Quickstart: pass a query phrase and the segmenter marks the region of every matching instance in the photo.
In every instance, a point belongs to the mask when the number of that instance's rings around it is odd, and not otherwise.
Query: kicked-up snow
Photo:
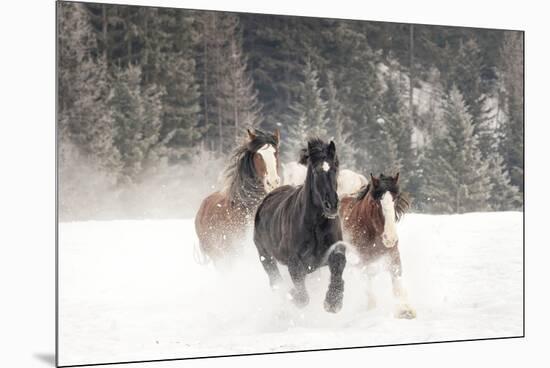
[[[410,304],[416,309],[417,319],[407,320],[393,318],[394,304],[389,276],[381,272],[372,285],[378,297],[376,309],[367,310],[366,277],[355,263],[358,259],[348,252],[348,265],[344,273],[345,287],[343,308],[339,314],[327,314],[323,308],[323,299],[328,286],[328,272],[326,268],[309,275],[307,284],[311,300],[307,307],[298,310],[287,298],[285,293],[291,285],[285,266],[280,266],[287,290],[271,291],[250,236],[243,243],[244,251],[233,264],[222,271],[196,263],[193,251],[197,241],[192,220],[99,221],[64,223],[59,224],[59,361],[61,365],[159,359],[281,351],[514,336],[523,334],[522,273],[522,212],[504,212],[500,213],[474,213],[459,215],[406,215],[397,226],[404,273],[403,282],[408,292]]]

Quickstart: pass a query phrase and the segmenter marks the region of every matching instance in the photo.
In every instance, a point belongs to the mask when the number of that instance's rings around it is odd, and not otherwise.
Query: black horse
[[[302,150],[300,163],[307,165],[307,176],[304,184],[296,187],[286,185],[275,189],[264,198],[255,215],[254,241],[263,266],[273,287],[282,279],[276,261],[288,266],[288,270],[295,287],[289,292],[294,302],[298,307],[307,306],[309,299],[305,285],[305,276],[323,265],[329,265],[331,277],[324,304],[326,311],[336,313],[342,308],[344,284],[342,275],[346,262],[345,247],[342,241],[342,232],[338,209],[339,204],[337,190],[338,161],[334,141],[327,144],[319,139],[311,139],[308,143],[308,148]]]

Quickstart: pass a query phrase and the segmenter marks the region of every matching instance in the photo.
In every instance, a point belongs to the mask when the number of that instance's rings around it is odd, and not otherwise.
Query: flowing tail
[[[211,260],[202,250],[201,246],[199,241],[195,241],[193,247],[193,257],[196,263],[203,266],[209,264]]]

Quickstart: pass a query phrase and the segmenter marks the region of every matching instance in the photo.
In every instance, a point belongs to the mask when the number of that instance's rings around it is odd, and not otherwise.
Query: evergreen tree
[[[401,73],[391,68],[384,78],[385,85],[385,89],[381,97],[379,121],[377,121],[380,137],[377,141],[372,142],[370,152],[371,171],[376,172],[384,172],[388,173],[403,172],[402,186],[406,188],[409,180],[413,177],[414,166],[415,162],[415,155],[412,146],[412,136],[413,128],[410,123],[410,116],[408,103],[405,99],[408,92],[406,88],[401,88]]]
[[[328,134],[335,143],[338,151],[338,156],[343,168],[346,168],[356,170],[355,157],[357,153],[357,149],[353,146],[351,131],[349,128],[349,120],[343,113],[343,108],[341,103],[338,99],[338,92],[334,83],[334,75],[330,72],[328,72],[326,93],[327,97],[327,118]]]
[[[481,76],[481,71],[483,67],[483,62],[480,49],[475,39],[469,39],[464,42],[461,41],[458,50],[456,50],[450,71],[446,79],[449,91],[454,84],[464,97],[464,101],[469,108],[472,117],[481,118],[483,110],[483,105],[485,101],[484,88]]]
[[[335,73],[336,86],[340,92],[340,100],[344,107],[343,112],[350,120],[350,124],[354,134],[354,144],[358,147],[370,147],[376,144],[380,137],[379,128],[377,121],[380,104],[379,100],[381,87],[377,75],[377,69],[376,64],[378,56],[369,46],[364,25],[358,22],[336,22],[333,32],[328,44],[327,52],[334,55],[330,60],[329,66]],[[372,156],[368,150],[361,149],[356,153],[357,166],[367,168],[372,164],[370,160]]]
[[[516,210],[521,208],[522,199],[517,187],[513,186],[502,157],[496,150],[488,159],[488,167],[492,190],[491,191],[490,201],[491,209],[497,211]]]
[[[524,92],[523,87],[523,36],[521,32],[506,31],[501,49],[502,78],[504,83],[506,108],[508,118],[505,122],[501,129],[503,136],[499,147],[512,183],[515,186],[519,188],[520,192],[523,192],[523,160],[524,143],[523,96]]]
[[[326,116],[327,108],[327,104],[322,97],[322,88],[318,86],[319,82],[318,72],[313,66],[311,61],[307,60],[303,72],[303,81],[299,83],[299,88],[300,92],[298,100],[290,107],[290,113],[287,117],[285,126],[287,130],[287,136],[283,143],[289,160],[295,161],[297,153],[305,144],[309,137],[327,137],[327,121]]]
[[[368,168],[370,172],[392,174],[402,171],[403,165],[403,159],[400,154],[398,142],[396,138],[398,138],[391,133],[396,130],[395,121],[390,119],[386,120],[380,116],[377,121],[373,126],[377,131],[377,139],[372,139],[367,149],[369,164]]]
[[[209,148],[215,149],[220,153],[230,151],[234,146],[236,138],[241,134],[238,130],[245,126],[255,126],[261,121],[260,106],[257,101],[252,81],[247,75],[246,68],[246,58],[242,55],[239,19],[235,14],[222,14],[211,12],[203,12],[198,21],[201,32],[201,62],[199,66],[199,73],[202,78],[201,89],[203,118],[201,124],[206,132],[209,141],[214,144]]]
[[[488,90],[488,86],[482,79],[482,72],[484,68],[481,50],[478,44],[474,38],[470,38],[465,42],[461,41],[455,55],[449,68],[450,72],[447,78],[447,83],[450,88],[452,84],[456,84],[459,90],[464,97],[465,102],[469,109],[474,126],[474,133],[478,138],[480,149],[484,158],[488,157],[490,153],[496,149],[495,135],[489,124],[492,117],[491,110],[486,107]]]
[[[440,124],[442,120],[442,108],[445,95],[443,86],[441,80],[441,73],[437,68],[433,67],[427,72],[426,83],[428,87],[426,91],[429,97],[426,110],[422,113],[419,113],[418,118],[415,122],[421,136],[417,136],[417,149],[425,145],[429,138],[436,135],[441,128]]]
[[[159,138],[164,149],[164,153],[171,161],[190,160],[194,147],[202,136],[202,132],[198,126],[200,109],[199,101],[200,97],[198,84],[195,79],[195,62],[181,54],[172,53],[166,56],[163,63],[165,87],[166,92],[162,98],[163,111],[162,120],[162,125]]]
[[[194,57],[198,34],[195,29],[193,13],[167,8],[139,8],[143,12],[138,24],[139,46],[141,46],[139,52],[140,64],[142,68],[142,82],[147,85],[153,83],[169,89],[171,84],[181,85],[181,77],[178,73],[178,68],[183,67],[182,74],[195,73],[194,66],[189,64]],[[179,59],[185,59],[181,64]]]
[[[462,96],[457,87],[453,86],[448,96],[444,114],[445,124],[445,131],[433,140],[426,152],[423,163],[424,171],[424,183],[421,189],[421,198],[430,210],[441,212],[448,212],[459,213],[471,211],[483,211],[488,209],[492,186],[488,172],[488,164],[482,159],[472,120]]]
[[[58,119],[60,167],[65,192],[70,186],[71,198],[78,199],[83,190],[78,181],[76,166],[84,163],[88,174],[110,178],[102,182],[112,186],[114,176],[131,183],[139,182],[147,170],[192,160],[198,150],[217,152],[218,156],[231,150],[245,127],[256,126],[271,130],[282,124],[283,152],[292,161],[309,136],[316,135],[336,141],[342,166],[370,173],[402,171],[402,187],[428,210],[451,212],[516,209],[521,205],[523,186],[523,36],[517,32],[414,25],[414,59],[411,59],[411,25],[260,15],[224,13],[161,8],[59,2]],[[490,109],[497,82],[499,90],[495,120]],[[95,183],[87,186],[92,193]]]
[[[77,75],[75,79],[74,91],[76,98],[68,115],[69,123],[69,135],[71,139],[82,152],[89,157],[93,157],[96,165],[105,170],[116,172],[119,166],[119,154],[113,143],[113,139],[115,131],[115,124],[110,106],[112,102],[112,91],[107,74],[107,63],[102,57],[96,61],[88,60],[81,62],[76,69]]]
[[[96,49],[98,54],[104,57],[108,65],[109,71],[113,65],[120,65],[120,58],[122,54],[127,55],[127,43],[125,40],[126,28],[128,24],[124,19],[124,12],[123,7],[110,6],[107,4],[82,4],[89,16],[89,25],[95,34],[97,41]]]
[[[296,82],[302,78],[304,54],[308,56],[321,71],[326,62],[319,52],[324,42],[324,28],[327,24],[326,20],[253,14],[241,14],[239,17],[243,26],[243,49],[248,58],[249,69],[255,86],[258,90],[258,99],[263,107],[262,111],[264,116],[262,126],[268,130],[272,130],[279,126],[282,117],[287,113],[288,107],[294,103],[298,97],[300,88]]]
[[[86,8],[81,4],[75,4],[69,7],[64,4],[60,4],[63,22],[60,26],[60,97],[60,111],[59,128],[62,144],[74,144],[93,166],[105,171],[116,171],[119,165],[119,154],[113,145],[114,125],[112,114],[109,108],[112,96],[112,92],[107,70],[107,64],[104,57],[99,57],[93,52],[97,44],[94,34],[90,26]],[[62,155],[62,160],[66,157]]]
[[[224,121],[227,126],[233,128],[234,141],[230,142],[230,146],[238,144],[244,128],[253,128],[258,126],[261,122],[261,108],[257,100],[257,92],[255,91],[252,79],[247,75],[247,61],[243,56],[238,34],[229,35],[229,42],[225,58],[228,70],[222,81],[222,88],[221,95],[227,97],[219,103],[223,106],[224,116]]]
[[[159,164],[159,158],[166,155],[167,145],[165,141],[161,141],[161,130],[163,126],[163,113],[165,106],[163,103],[163,98],[166,94],[165,89],[154,84],[142,88],[142,93],[140,97],[142,109],[140,113],[141,123],[141,131],[139,145],[144,157],[142,166],[146,169],[149,166],[155,166]]]
[[[109,70],[115,67],[126,66],[130,64],[139,64],[141,60],[142,40],[142,30],[140,22],[144,19],[144,15],[154,12],[156,8],[145,9],[134,6],[121,5],[115,6],[104,4],[83,4],[90,18],[90,25],[94,31],[98,43],[96,49],[97,53],[104,56],[108,64]]]
[[[130,66],[119,72],[119,76],[114,85],[114,95],[111,102],[111,106],[116,127],[114,143],[121,155],[123,166],[121,172],[121,181],[126,182],[136,182],[146,166],[147,162],[150,158],[149,153],[155,148],[160,135],[162,110],[161,105],[162,91],[153,86],[142,91],[140,83],[141,77],[140,67]]]
[[[84,61],[92,59],[92,52],[97,45],[97,41],[89,23],[88,15],[85,8],[82,4],[75,4],[60,2],[57,4],[59,13],[58,36],[58,43],[59,55],[58,64],[59,70],[58,91],[59,113],[62,118],[60,121],[69,122],[67,115],[72,107],[77,96],[74,90],[76,83],[75,81],[78,75],[77,69]],[[67,125],[60,124],[59,128],[65,133]]]

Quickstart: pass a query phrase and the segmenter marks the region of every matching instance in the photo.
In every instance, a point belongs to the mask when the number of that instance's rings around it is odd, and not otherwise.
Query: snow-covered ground
[[[379,297],[377,309],[367,310],[366,282],[360,270],[353,266],[354,256],[350,255],[344,277],[346,284],[343,309],[337,314],[325,313],[322,301],[328,285],[328,270],[324,269],[310,275],[308,280],[311,302],[305,309],[297,309],[280,293],[271,291],[251,240],[245,241],[246,251],[230,270],[218,272],[211,265],[201,266],[194,261],[193,252],[196,239],[192,220],[162,220],[61,223],[59,231],[60,361],[61,365],[296,350],[510,336],[522,335],[522,212],[476,213],[460,215],[407,215],[399,225],[400,245],[404,270],[404,283],[408,290],[411,304],[417,309],[417,319],[402,320],[393,318],[393,301],[389,276],[381,273],[373,284]],[[282,267],[282,272],[290,288],[290,283],[286,269]]]

